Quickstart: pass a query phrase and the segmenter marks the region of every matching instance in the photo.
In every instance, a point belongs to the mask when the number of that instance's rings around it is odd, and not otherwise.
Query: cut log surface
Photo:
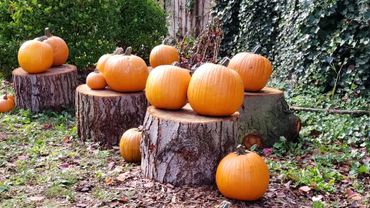
[[[141,144],[142,161],[141,166],[144,176],[163,183],[169,183],[176,186],[183,185],[192,185],[213,184],[215,179],[215,171],[220,160],[228,153],[234,150],[238,142],[237,134],[239,113],[235,113],[231,116],[227,117],[207,117],[198,115],[192,111],[191,107],[188,105],[181,110],[177,111],[171,111],[161,110],[151,106],[148,108],[143,126],[144,130],[144,135]]]
[[[16,105],[19,108],[29,109],[33,112],[38,112],[44,110],[60,110],[64,108],[73,107],[74,105],[74,101],[75,89],[77,85],[77,69],[75,66],[65,64],[60,66],[51,68],[46,72],[38,74],[29,74],[21,68],[18,68],[12,71],[13,79],[13,86],[15,91]]]
[[[108,148],[118,144],[121,136],[127,130],[142,125],[148,104],[144,92],[124,93],[116,92],[108,89],[102,90],[92,90],[85,84],[77,87],[76,92],[76,109],[77,131],[80,138],[84,141],[91,141],[100,143],[103,146]]]
[[[277,89],[266,87],[258,92],[244,92],[244,102],[240,110],[240,120],[239,137],[240,141],[248,146],[255,144],[265,147],[270,147],[281,138],[279,136],[284,136],[289,141],[295,140],[298,136],[301,125],[300,120],[290,109],[284,98],[284,92]]]

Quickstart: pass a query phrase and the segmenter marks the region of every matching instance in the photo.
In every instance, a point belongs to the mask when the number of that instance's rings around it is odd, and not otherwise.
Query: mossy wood
[[[109,148],[119,143],[119,140],[123,133],[128,129],[142,125],[147,107],[148,104],[144,92],[124,93],[116,92],[108,89],[100,90],[92,90],[85,84],[77,87],[76,92],[76,111],[77,131],[80,138],[84,141],[91,141],[100,143],[104,147]]]
[[[141,149],[142,159],[141,166],[144,176],[163,183],[169,183],[176,186],[185,185],[192,185],[213,184],[215,179],[215,171],[220,160],[228,153],[234,150],[237,144],[237,136],[239,113],[235,113],[231,116],[227,117],[208,117],[197,115],[188,104],[182,110],[176,111],[168,111],[158,109],[152,106],[148,107],[143,127],[144,131],[143,138],[141,142]]]
[[[248,148],[254,144],[265,147],[270,147],[279,140],[281,136],[285,137],[288,141],[294,141],[298,136],[301,125],[300,119],[290,110],[288,105],[284,98],[284,92],[267,86],[258,92],[245,92],[243,105],[239,111],[240,117],[239,138],[241,143],[244,143]]]
[[[33,112],[38,112],[44,110],[59,110],[74,106],[74,101],[75,89],[77,85],[77,68],[72,65],[65,64],[60,66],[51,68],[46,72],[38,74],[29,74],[21,68],[18,68],[12,71],[13,79],[13,84],[16,100],[16,106],[19,108],[29,109]]]

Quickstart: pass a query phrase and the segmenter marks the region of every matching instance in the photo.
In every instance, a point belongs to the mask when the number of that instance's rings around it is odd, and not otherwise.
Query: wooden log
[[[288,105],[285,100],[283,91],[272,88],[266,87],[258,92],[245,92],[244,102],[240,110],[240,121],[239,136],[240,142],[249,147],[255,144],[261,147],[270,147],[279,140],[280,136],[284,136],[289,141],[293,141],[298,137],[301,126],[300,119],[290,110]]]
[[[181,110],[177,111],[171,111],[161,110],[151,106],[148,108],[143,126],[144,132],[141,144],[142,161],[141,166],[144,176],[163,183],[169,183],[176,186],[185,185],[192,185],[213,184],[215,179],[215,171],[220,160],[228,153],[234,150],[237,144],[237,134],[239,113],[235,112],[232,116],[226,117],[207,117],[198,115],[192,111],[191,107],[188,105]]]
[[[108,89],[102,90],[92,90],[85,84],[77,87],[76,92],[76,116],[78,136],[84,141],[91,141],[100,143],[104,147],[109,148],[115,145],[118,145],[120,138],[125,131],[131,128],[140,126],[143,122],[148,104],[144,92],[124,93],[116,92]]]
[[[21,68],[18,68],[12,71],[13,79],[13,84],[16,100],[16,106],[19,108],[29,109],[33,112],[38,112],[44,110],[52,110],[57,111],[66,108],[74,106],[74,94],[77,83],[77,70],[76,66],[65,64],[60,66],[51,68],[46,72],[38,74],[29,74]]]

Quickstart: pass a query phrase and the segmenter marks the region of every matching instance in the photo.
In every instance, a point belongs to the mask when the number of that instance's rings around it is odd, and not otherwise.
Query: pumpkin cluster
[[[66,63],[69,54],[69,50],[67,45],[65,41],[61,38],[57,36],[53,36],[50,32],[48,28],[45,28],[45,35],[25,42],[22,44],[18,52],[18,63],[26,72],[31,73],[41,73],[46,71],[52,66],[58,66]]]

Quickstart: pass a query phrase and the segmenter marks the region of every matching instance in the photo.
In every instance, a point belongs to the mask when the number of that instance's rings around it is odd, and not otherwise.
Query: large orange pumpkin
[[[107,85],[107,84],[104,77],[102,73],[98,72],[92,72],[90,73],[89,73],[86,79],[86,82],[87,86],[94,90],[99,90],[104,89]]]
[[[3,113],[12,111],[14,108],[15,107],[14,96],[10,95],[6,95],[1,98],[0,99],[0,113]]]
[[[19,64],[26,72],[31,73],[41,73],[46,71],[52,66],[53,62],[53,51],[52,47],[48,44],[37,40],[31,40],[24,42],[21,46],[18,52],[18,60]]]
[[[121,157],[122,156],[127,162],[132,162],[136,163],[141,161],[140,144],[142,133],[138,128],[132,128],[123,133],[119,144]]]
[[[128,48],[125,53],[125,55],[114,55],[108,59],[104,66],[104,76],[109,87],[115,91],[124,92],[130,92],[141,91],[145,89],[145,86],[148,75],[149,74],[147,65],[143,59],[137,56],[131,54],[131,48]]]
[[[239,109],[243,101],[244,97],[243,83],[239,75],[235,71],[221,65],[216,64],[206,63],[199,67],[193,74],[188,87],[188,101],[195,112],[202,115],[211,116],[227,116],[232,114]]]
[[[229,154],[222,159],[217,168],[216,175],[216,183],[218,188],[222,195],[231,199],[244,200],[252,201],[261,198],[267,190],[269,183],[269,172],[268,167],[264,161],[259,155],[254,152],[246,152],[244,148],[238,147],[238,151]]]
[[[53,66],[58,66],[66,63],[67,60],[69,55],[69,49],[65,41],[61,38],[57,36],[54,36],[50,33],[49,28],[45,28],[45,38],[44,42],[48,44],[52,47],[53,51]]]
[[[162,44],[153,48],[150,54],[150,65],[154,68],[160,65],[169,65],[173,63],[174,62],[179,62],[180,58],[178,51],[175,47],[167,45]]]
[[[105,54],[99,58],[98,63],[97,61],[96,68],[97,68],[99,72],[104,73],[104,70],[105,64],[110,57],[114,55],[118,55],[123,53],[123,49],[120,47],[119,47],[112,53],[114,54]]]
[[[227,67],[233,69],[239,73],[242,78],[244,85],[245,91],[258,91],[265,87],[272,73],[272,65],[270,61],[266,58],[260,55],[252,53],[243,52],[235,55],[230,61]]]
[[[186,103],[187,97],[187,91],[189,83],[191,77],[189,71],[185,69],[176,66],[170,65],[163,65],[155,68],[150,72],[148,79],[146,83],[145,93],[148,100],[152,105],[158,108],[173,110],[181,109]]]

